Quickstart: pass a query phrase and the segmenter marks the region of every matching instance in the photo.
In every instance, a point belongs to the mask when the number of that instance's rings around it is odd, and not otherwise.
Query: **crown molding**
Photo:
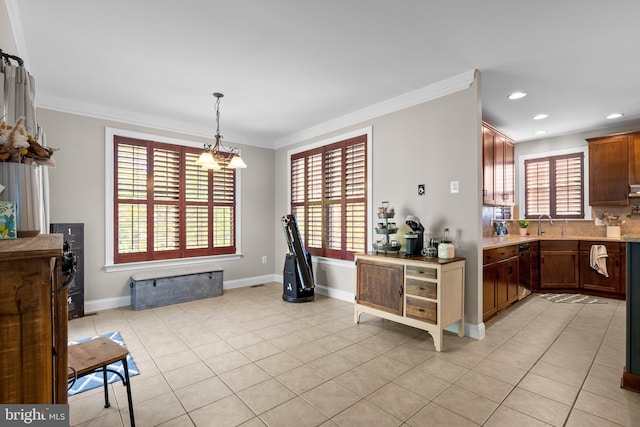
[[[469,88],[475,79],[476,70],[471,70],[424,87],[389,99],[343,116],[300,131],[275,141],[274,146],[278,149],[337,130],[369,120],[451,94]]]
[[[37,106],[38,108],[99,119],[118,123],[144,127],[164,131],[177,133],[189,136],[194,136],[212,139],[214,129],[192,123],[188,123],[120,109],[50,95],[39,92]],[[225,144],[233,143],[266,148],[273,148],[251,136],[235,133],[225,135]]]

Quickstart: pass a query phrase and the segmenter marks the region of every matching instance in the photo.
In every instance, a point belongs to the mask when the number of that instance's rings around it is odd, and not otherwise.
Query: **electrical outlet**
[[[450,193],[459,193],[459,181],[451,181],[450,184]]]
[[[425,185],[423,184],[419,184],[418,187],[418,195],[422,196],[425,195]]]
[[[267,262],[267,256],[262,256],[262,264],[266,264]]]

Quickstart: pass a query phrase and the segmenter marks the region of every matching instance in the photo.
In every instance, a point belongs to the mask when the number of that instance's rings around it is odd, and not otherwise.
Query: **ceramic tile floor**
[[[554,304],[534,295],[518,303],[486,324],[486,338],[480,341],[446,333],[443,352],[435,353],[431,337],[422,331],[363,314],[359,326],[353,323],[353,304],[318,295],[312,303],[294,304],[281,301],[282,285],[273,283],[262,286],[228,290],[220,297],[141,311],[126,308],[109,310],[69,322],[70,340],[119,330],[142,373],[131,380],[137,426],[271,426],[275,427],[336,426],[350,427],[419,426],[593,426],[640,425],[640,395],[618,388],[625,358],[625,302],[609,299],[607,304]],[[112,407],[104,409],[101,388],[70,397],[71,425],[114,427],[129,424],[125,389],[120,382],[111,385]]]

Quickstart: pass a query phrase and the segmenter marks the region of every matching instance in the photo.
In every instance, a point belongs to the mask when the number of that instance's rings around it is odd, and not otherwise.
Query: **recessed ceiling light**
[[[541,130],[537,131],[533,134],[536,135],[541,135],[546,134],[546,131],[544,130]]]
[[[513,100],[521,99],[527,95],[527,93],[521,92],[514,92],[508,96],[508,99]]]
[[[605,118],[610,119],[614,119],[622,117],[624,115],[621,113],[614,113],[610,114]]]
[[[549,117],[549,115],[547,114],[538,114],[532,118],[535,120],[541,120]]]

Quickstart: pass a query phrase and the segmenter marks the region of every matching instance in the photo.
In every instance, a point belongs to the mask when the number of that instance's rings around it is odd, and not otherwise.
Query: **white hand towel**
[[[606,277],[609,277],[607,270],[607,266],[606,261],[608,256],[606,246],[602,245],[592,245],[590,252],[590,266],[599,273]]]

